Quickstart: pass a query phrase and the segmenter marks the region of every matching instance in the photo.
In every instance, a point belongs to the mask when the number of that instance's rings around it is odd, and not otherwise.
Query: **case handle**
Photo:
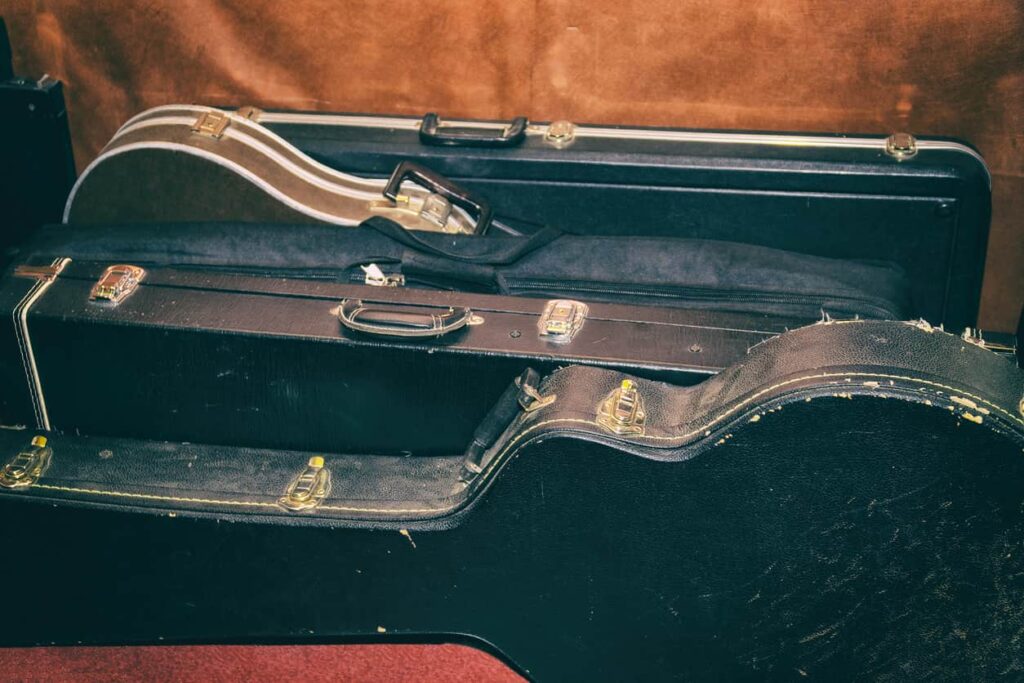
[[[423,118],[419,133],[421,142],[426,145],[443,146],[508,148],[520,145],[525,138],[528,121],[526,117],[515,117],[499,133],[494,134],[491,128],[461,127],[449,127],[445,132],[437,113],[427,113]]]
[[[391,337],[420,338],[439,337],[470,325],[482,324],[483,319],[476,315],[468,308],[453,308],[443,309],[374,303],[366,303],[358,299],[344,299],[338,310],[338,317],[341,324],[350,329],[370,334]]]
[[[474,234],[480,235],[485,234],[492,222],[492,210],[489,203],[441,175],[412,161],[403,161],[396,166],[383,191],[384,196],[392,201],[397,201],[404,180],[410,180],[469,212],[476,221]]]

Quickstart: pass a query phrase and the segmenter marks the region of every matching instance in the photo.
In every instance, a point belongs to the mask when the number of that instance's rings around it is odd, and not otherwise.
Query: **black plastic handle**
[[[489,203],[441,175],[412,161],[403,161],[396,167],[383,190],[384,197],[396,202],[404,180],[410,180],[469,212],[476,222],[474,234],[480,235],[485,234],[491,225],[493,214]]]
[[[504,148],[518,146],[525,138],[528,121],[526,117],[516,117],[502,130],[495,134],[493,128],[443,127],[437,113],[427,113],[423,118],[419,133],[421,142],[426,145],[443,146],[478,147]]]
[[[390,337],[418,338],[439,337],[462,328],[477,319],[469,308],[436,309],[376,303],[366,303],[357,299],[344,299],[338,310],[339,321],[347,328],[361,332]]]

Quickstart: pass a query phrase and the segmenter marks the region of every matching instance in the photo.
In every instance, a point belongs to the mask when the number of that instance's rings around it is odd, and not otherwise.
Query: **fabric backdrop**
[[[500,118],[522,115],[541,120],[693,127],[881,133],[897,131],[963,137],[979,147],[993,171],[994,209],[981,318],[984,328],[1014,329],[1024,294],[1024,4],[1017,0],[767,0],[755,3],[737,0],[175,0],[0,0],[12,37],[16,70],[23,74],[50,73],[66,82],[78,167],[85,167],[123,120],[147,107],[178,102],[344,111]]]

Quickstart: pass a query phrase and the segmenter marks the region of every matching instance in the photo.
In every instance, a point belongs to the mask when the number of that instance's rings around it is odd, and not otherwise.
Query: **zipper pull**
[[[389,275],[385,274],[377,264],[372,263],[367,266],[359,266],[365,275],[364,280],[364,284],[371,286],[392,287],[402,286],[406,283],[404,276],[400,274],[395,274]]]

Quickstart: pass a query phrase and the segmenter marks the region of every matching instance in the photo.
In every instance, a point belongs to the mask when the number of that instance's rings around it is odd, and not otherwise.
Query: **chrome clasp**
[[[308,461],[307,466],[288,486],[283,496],[278,500],[278,504],[285,509],[291,511],[302,511],[314,509],[322,503],[331,490],[331,480],[330,471],[324,466],[325,462],[323,456],[314,456]]]
[[[37,482],[47,468],[51,460],[52,450],[47,444],[47,437],[35,436],[28,448],[20,452],[0,470],[0,487],[12,489],[28,487]]]

